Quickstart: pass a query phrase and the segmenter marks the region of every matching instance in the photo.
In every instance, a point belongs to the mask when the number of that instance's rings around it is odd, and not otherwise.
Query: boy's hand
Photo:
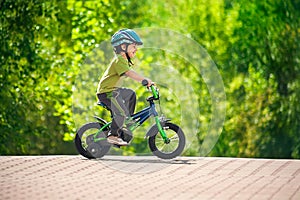
[[[142,84],[145,86],[150,87],[151,85],[155,85],[155,83],[151,80],[147,78],[145,78],[144,80],[143,78]]]
[[[146,79],[148,82],[147,88],[148,87],[152,86],[150,85],[155,85],[155,84],[152,80],[148,79]]]

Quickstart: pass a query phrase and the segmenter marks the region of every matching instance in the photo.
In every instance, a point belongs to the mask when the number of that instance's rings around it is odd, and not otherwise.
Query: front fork
[[[163,128],[160,121],[158,116],[155,116],[155,121],[158,128],[160,134],[163,139],[165,144],[171,143],[170,142],[170,140],[167,136],[164,129]]]

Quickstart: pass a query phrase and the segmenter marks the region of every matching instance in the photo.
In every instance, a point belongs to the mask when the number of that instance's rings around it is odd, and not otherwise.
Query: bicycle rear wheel
[[[149,147],[153,154],[158,157],[164,159],[171,159],[176,157],[180,155],[184,149],[185,145],[185,136],[181,128],[175,124],[167,122],[168,123],[164,123],[162,127],[170,141],[169,143],[165,143],[164,139],[161,136],[156,125],[152,127],[149,131],[148,135],[150,135],[149,139],[148,140]]]
[[[100,123],[96,122],[92,122],[84,125],[77,131],[75,139],[75,146],[78,152],[83,156],[89,159],[100,158],[104,156],[110,149],[111,145],[103,138],[106,138],[106,134],[105,132],[108,132],[108,130],[102,131],[98,136],[98,138],[102,138],[104,139],[99,142],[94,142],[94,135],[99,132],[99,130],[102,126]]]

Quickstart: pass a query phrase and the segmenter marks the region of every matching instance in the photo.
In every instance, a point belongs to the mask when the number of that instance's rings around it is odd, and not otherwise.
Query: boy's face
[[[131,43],[133,44],[128,45],[127,51],[130,58],[133,58],[135,55],[137,51],[137,45],[135,43]]]

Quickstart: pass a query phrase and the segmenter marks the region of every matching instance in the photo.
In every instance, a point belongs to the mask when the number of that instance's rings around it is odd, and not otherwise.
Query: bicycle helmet
[[[121,29],[112,36],[111,43],[114,48],[115,48],[123,44],[129,44],[136,43],[138,45],[142,45],[143,43],[142,41],[135,31],[130,29]]]

